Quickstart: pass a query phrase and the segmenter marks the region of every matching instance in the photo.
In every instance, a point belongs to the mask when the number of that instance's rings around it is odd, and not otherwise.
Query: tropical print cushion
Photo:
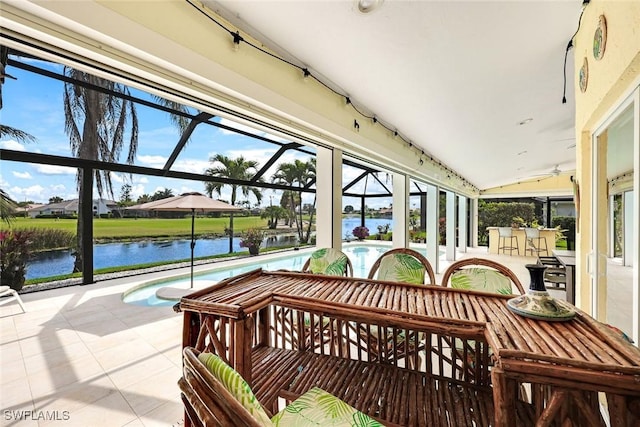
[[[235,370],[228,365],[217,355],[203,352],[198,355],[198,358],[207,368],[225,387],[252,416],[260,423],[265,426],[272,426],[273,424],[246,382]]]
[[[348,259],[346,255],[340,251],[332,248],[324,248],[315,251],[311,254],[309,268],[310,271],[315,274],[321,274],[341,276],[345,274],[347,267]]]
[[[498,271],[484,268],[468,268],[457,271],[452,274],[450,279],[452,288],[474,290],[508,295],[512,294],[511,280]]]
[[[275,426],[284,427],[329,426],[337,426],[352,427],[361,426],[374,427],[383,425],[363,413],[358,411],[346,403],[329,393],[319,388],[314,387],[293,402],[277,414],[271,420]]]
[[[383,257],[380,263],[377,275],[378,280],[384,280],[416,284],[424,284],[426,270],[423,264],[413,256],[407,254],[398,253],[389,255]]]

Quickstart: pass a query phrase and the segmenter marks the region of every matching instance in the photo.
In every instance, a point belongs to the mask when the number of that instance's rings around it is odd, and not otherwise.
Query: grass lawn
[[[123,218],[111,219],[93,218],[93,230],[95,239],[124,239],[146,237],[172,237],[191,236],[191,216],[174,219],[152,218]],[[47,228],[64,230],[75,234],[77,223],[76,219],[47,219],[15,218],[9,227],[11,229]],[[229,217],[214,218],[206,217],[195,217],[195,235],[224,235],[224,230],[229,224]],[[250,217],[234,217],[234,232],[238,233],[248,228],[254,227],[267,229],[267,220],[256,216]]]

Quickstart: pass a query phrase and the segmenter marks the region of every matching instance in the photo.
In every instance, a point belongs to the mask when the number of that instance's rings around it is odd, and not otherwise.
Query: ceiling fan
[[[559,164],[556,164],[548,173],[530,175],[529,178],[532,179],[542,179],[559,176],[558,175],[563,171],[559,168]]]

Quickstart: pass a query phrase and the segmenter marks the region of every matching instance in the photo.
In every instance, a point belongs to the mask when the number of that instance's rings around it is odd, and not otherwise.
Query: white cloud
[[[39,164],[33,166],[35,170],[39,173],[46,175],[75,175],[77,170],[75,168],[59,166],[53,165]]]
[[[176,161],[172,169],[173,170],[199,174],[203,174],[207,168],[209,168],[211,164],[207,161],[200,160],[194,159],[185,159]]]
[[[23,179],[31,179],[33,178],[29,172],[21,172],[13,171],[12,173],[16,178]]]
[[[137,159],[140,164],[144,166],[156,168],[162,168],[167,161],[167,157],[160,156],[154,155],[137,155]]]
[[[0,144],[0,148],[12,150],[17,151],[26,151],[24,145],[14,140],[9,140],[7,141],[1,141]]]

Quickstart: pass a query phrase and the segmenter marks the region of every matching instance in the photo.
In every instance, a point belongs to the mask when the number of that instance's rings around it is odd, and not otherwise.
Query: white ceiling
[[[289,54],[314,74],[338,87],[359,105],[429,154],[441,161],[479,188],[484,189],[524,180],[550,172],[557,165],[561,171],[575,170],[574,91],[573,50],[568,54],[566,104],[562,103],[564,58],[567,44],[577,29],[582,3],[576,0],[534,1],[511,0],[497,1],[419,1],[385,0],[380,8],[368,14],[359,13],[356,0],[275,1],[271,0],[237,1],[205,1],[205,3],[242,29],[276,50]],[[518,123],[529,118],[534,119],[523,126]]]

